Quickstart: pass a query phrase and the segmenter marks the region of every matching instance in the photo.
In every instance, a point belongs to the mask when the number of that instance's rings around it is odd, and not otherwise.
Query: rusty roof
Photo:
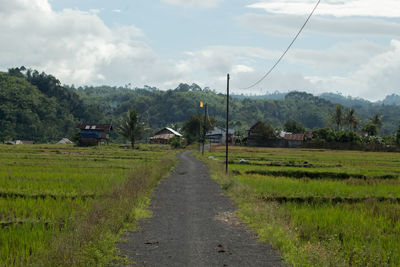
[[[297,141],[303,141],[304,139],[304,134],[285,134],[284,138],[283,138],[284,140]]]
[[[160,135],[156,135],[150,138],[151,140],[158,139],[168,140],[174,137],[175,136],[177,135],[171,134],[158,134]]]

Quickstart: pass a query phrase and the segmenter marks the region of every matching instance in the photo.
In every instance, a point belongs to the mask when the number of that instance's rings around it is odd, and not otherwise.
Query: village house
[[[304,142],[312,139],[313,135],[312,131],[307,131],[303,133],[293,134],[295,133],[287,132],[283,131],[275,132],[276,137],[274,138],[264,139],[260,138],[259,134],[256,129],[259,127],[262,122],[258,122],[252,126],[248,131],[247,144],[251,146],[260,146],[280,148],[297,148],[303,146]]]
[[[109,132],[114,129],[113,128],[111,124],[92,124],[82,123],[77,126],[77,128],[80,129],[80,134],[79,143],[81,145],[89,145],[87,146],[93,145],[108,144],[109,142]]]
[[[161,131],[156,132],[154,136],[150,138],[150,143],[153,144],[168,144],[168,142],[171,138],[176,137],[182,137],[182,134],[181,134],[170,128],[166,127],[160,130]]]
[[[211,143],[225,143],[226,139],[226,129],[219,127],[214,127],[214,128],[206,133],[206,140]],[[234,138],[234,129],[228,129],[228,143],[232,143],[232,142]]]
[[[305,134],[303,133],[298,134],[286,133],[283,138],[284,142],[284,147],[289,148],[297,148],[302,146],[305,138]]]
[[[284,144],[283,140],[275,138],[268,138],[270,139],[263,138],[261,132],[260,134],[260,129],[264,126],[262,122],[260,120],[256,123],[247,131],[248,133],[247,137],[243,140],[247,145],[252,146],[276,147],[282,147],[285,145]]]

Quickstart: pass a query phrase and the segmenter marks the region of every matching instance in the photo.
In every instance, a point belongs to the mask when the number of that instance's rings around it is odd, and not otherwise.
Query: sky
[[[23,66],[52,74],[64,84],[79,86],[90,85],[101,85],[142,87],[146,85],[163,89],[174,89],[181,83],[196,84],[224,93],[226,89],[226,73],[231,75],[230,86],[231,92],[237,94],[261,94],[297,90],[317,94],[325,92],[341,93],[346,96],[360,97],[374,101],[383,99],[387,95],[400,92],[400,2],[396,0],[322,0],[314,15],[290,50],[274,71],[261,83],[250,89],[243,89],[253,84],[262,77],[281,55],[298,31],[315,5],[317,0],[112,0],[0,0],[0,70],[5,71],[9,68]]]

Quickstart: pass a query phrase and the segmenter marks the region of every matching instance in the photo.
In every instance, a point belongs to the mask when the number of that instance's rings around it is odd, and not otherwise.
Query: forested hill
[[[225,95],[213,91],[207,88],[203,89],[196,85],[181,84],[174,90],[163,91],[150,87],[139,89],[118,88],[105,86],[78,88],[77,92],[86,103],[99,106],[109,120],[116,121],[130,109],[135,108],[144,120],[151,128],[155,129],[176,123],[181,124],[191,115],[205,112],[199,106],[200,101],[208,103],[209,115],[216,117],[222,127],[224,125],[226,104]],[[283,128],[284,123],[290,119],[298,121],[310,129],[332,126],[331,118],[336,108],[336,103],[321,97],[317,97],[303,92],[291,92],[283,96],[269,98],[247,98],[243,95],[233,97],[230,102],[230,115],[231,125],[243,134],[253,124],[260,119],[276,128]],[[355,108],[356,114],[360,119],[360,125],[366,124],[376,113],[382,115],[383,125],[381,134],[391,134],[395,132],[400,124],[400,106],[390,106],[379,104],[374,104],[365,100],[355,99],[353,102],[347,101],[345,108]],[[361,100],[364,105],[359,105]]]
[[[190,86],[186,84],[181,84],[175,90],[162,91],[155,88],[132,89],[104,87],[93,87],[79,88],[78,93],[86,103],[95,104],[101,107],[107,117],[114,121],[123,115],[130,109],[134,108],[141,116],[143,121],[147,123],[150,127],[155,129],[174,123],[183,123],[191,115],[205,112],[199,106],[200,101],[207,103],[209,116],[216,117],[222,127],[224,125],[226,105],[225,95],[216,93],[210,90],[203,90],[198,86],[194,84]],[[277,127],[282,127],[286,120],[291,119],[297,120],[310,128],[325,127],[329,122],[329,116],[335,108],[335,105],[323,99],[304,93],[293,92],[289,94],[282,100],[248,99],[231,99],[230,112],[231,125],[244,133],[251,125],[260,120]]]
[[[54,141],[66,136],[70,137],[74,134],[76,123],[81,120],[91,120],[97,114],[102,115],[95,107],[85,104],[74,90],[70,90],[60,85],[60,81],[53,76],[29,70],[23,75],[24,69],[10,69],[9,73],[0,72],[0,141],[18,139],[40,142]]]
[[[10,69],[8,73],[0,73],[0,141],[15,139],[33,140],[39,142],[52,142],[64,137],[71,137],[76,131],[75,127],[78,122],[105,123],[112,123],[116,126],[124,115],[131,109],[136,109],[142,120],[154,131],[162,127],[175,124],[182,125],[191,115],[205,112],[199,106],[200,101],[208,103],[209,115],[216,117],[220,125],[224,126],[226,102],[225,95],[217,93],[207,88],[203,89],[196,85],[180,84],[176,89],[165,91],[150,87],[132,89],[128,88],[107,86],[76,88],[69,86],[64,86],[53,76],[35,71],[16,68]],[[266,122],[276,128],[282,128],[285,122],[290,119],[298,121],[310,129],[331,126],[331,117],[336,107],[331,101],[302,92],[292,92],[276,99],[257,98],[253,99],[242,97],[231,99],[230,115],[231,125],[243,134],[254,123],[259,120]],[[400,106],[369,104],[367,105],[354,105],[357,115],[361,120],[361,125],[365,123],[377,112],[383,116],[383,127],[380,133],[385,134],[395,132],[400,124]]]

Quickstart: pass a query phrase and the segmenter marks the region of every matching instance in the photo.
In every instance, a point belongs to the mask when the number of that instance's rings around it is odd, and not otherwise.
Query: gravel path
[[[122,255],[127,255],[140,266],[281,266],[281,257],[268,244],[257,241],[256,237],[245,228],[233,215],[235,209],[232,203],[222,192],[219,185],[210,178],[207,165],[192,157],[187,151],[178,155],[179,159],[178,165],[171,175],[160,183],[154,193],[151,206],[154,217],[140,221],[141,229],[135,232],[130,232],[125,235],[126,242],[121,242],[118,246]]]

